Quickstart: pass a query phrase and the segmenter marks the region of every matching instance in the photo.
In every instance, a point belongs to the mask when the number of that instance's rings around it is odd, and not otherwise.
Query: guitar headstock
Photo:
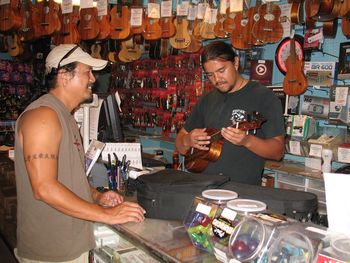
[[[259,112],[255,111],[254,111],[250,113],[246,113],[242,116],[241,116],[239,120],[235,121],[233,121],[233,123],[232,127],[236,127],[241,130],[247,131],[251,130],[255,130],[261,128],[261,126],[266,120]]]

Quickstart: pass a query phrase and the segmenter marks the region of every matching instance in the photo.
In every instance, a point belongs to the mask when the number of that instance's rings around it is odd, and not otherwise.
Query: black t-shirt
[[[215,89],[202,96],[192,111],[184,126],[185,130],[189,132],[196,128],[213,128],[220,129],[224,127],[232,126],[232,117],[243,110],[248,113],[255,111],[259,112],[266,119],[261,128],[256,130],[255,136],[262,138],[270,138],[285,134],[284,122],[281,103],[272,91],[258,83],[250,81],[247,85],[240,90],[233,93],[222,93]],[[225,140],[224,142],[220,158],[215,162],[210,162],[207,168],[203,173],[227,175],[234,181],[251,184],[261,184],[261,176],[264,166],[264,158],[258,156],[243,146],[237,146]],[[250,131],[251,135],[254,132]]]

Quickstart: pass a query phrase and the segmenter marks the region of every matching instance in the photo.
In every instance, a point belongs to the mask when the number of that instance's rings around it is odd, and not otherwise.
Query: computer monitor
[[[104,142],[124,142],[124,135],[122,129],[121,119],[117,102],[114,94],[109,94],[104,100],[101,107],[98,124],[98,131],[97,140]]]

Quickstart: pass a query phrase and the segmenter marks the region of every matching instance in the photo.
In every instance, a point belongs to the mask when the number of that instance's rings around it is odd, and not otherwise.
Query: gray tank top
[[[83,253],[95,247],[92,222],[87,221],[68,216],[60,212],[43,202],[34,199],[28,175],[25,166],[22,148],[18,142],[18,132],[16,126],[15,155],[15,166],[18,208],[17,209],[17,243],[18,255],[25,258],[42,261],[68,261],[78,257]],[[92,202],[89,184],[85,174],[84,152],[79,131],[73,116],[65,107],[64,104],[51,94],[46,94],[41,97],[29,105],[25,111],[42,106],[47,106],[55,110],[59,119],[62,129],[62,139],[60,145],[58,160],[58,180],[69,189],[81,198],[89,202]]]

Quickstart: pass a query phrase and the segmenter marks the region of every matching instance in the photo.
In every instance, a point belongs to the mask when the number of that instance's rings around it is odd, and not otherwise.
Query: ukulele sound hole
[[[89,21],[91,19],[92,15],[88,14],[85,14],[84,16],[84,20]]]
[[[241,22],[241,26],[245,27],[248,23],[248,20],[246,19],[242,19]]]
[[[267,21],[273,21],[275,17],[273,14],[269,13],[264,15],[264,19]]]

